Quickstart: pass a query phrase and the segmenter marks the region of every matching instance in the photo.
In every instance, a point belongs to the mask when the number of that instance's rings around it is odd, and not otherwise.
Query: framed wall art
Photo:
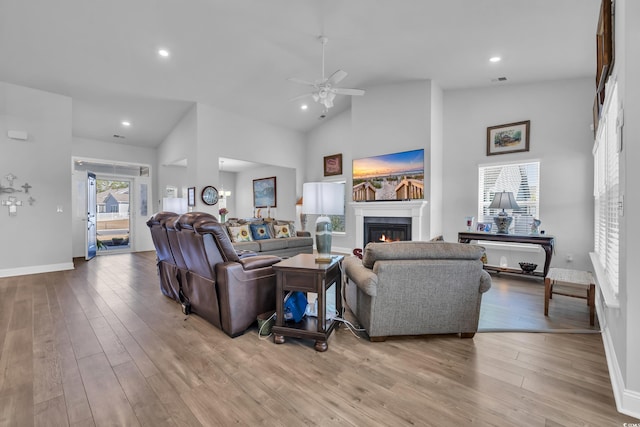
[[[256,179],[253,180],[253,185],[254,207],[259,208],[276,207],[277,200],[276,183],[276,177]]]
[[[494,155],[529,151],[530,141],[529,143],[530,121],[523,121],[508,124],[493,126],[487,128],[487,156]]]
[[[188,206],[195,206],[196,203],[195,198],[195,187],[189,187],[187,190],[187,194]]]
[[[594,124],[594,136],[596,135],[600,117],[605,98],[605,85],[613,69],[615,53],[615,44],[614,37],[615,33],[612,0],[602,0],[596,34],[596,91],[593,108]]]
[[[339,154],[330,155],[324,157],[324,176],[342,175],[342,153]]]

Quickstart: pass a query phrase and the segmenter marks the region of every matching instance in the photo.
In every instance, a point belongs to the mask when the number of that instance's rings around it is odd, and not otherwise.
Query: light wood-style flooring
[[[589,309],[586,299],[577,298],[560,295],[554,295],[550,301],[549,316],[544,316],[544,282],[542,278],[521,275],[499,274],[493,273],[492,278],[492,286],[490,290],[483,294],[479,325],[479,331],[549,331],[576,332],[597,332],[601,329],[596,317],[593,327],[589,322]],[[567,289],[572,293],[586,295],[586,291]],[[562,284],[557,284],[556,288],[561,288]]]
[[[342,327],[330,338],[328,352],[314,352],[312,342],[292,339],[281,345],[258,339],[256,327],[234,340],[196,316],[184,317],[178,305],[160,294],[153,252],[101,256],[89,262],[75,260],[76,270],[0,279],[0,426],[78,426],[135,425],[216,426],[239,425],[289,426],[310,425],[396,426],[405,425],[438,426],[484,425],[513,426],[621,426],[623,422],[639,422],[616,411],[601,339],[599,334],[479,333],[472,339],[444,336],[396,339],[376,344],[356,337]]]

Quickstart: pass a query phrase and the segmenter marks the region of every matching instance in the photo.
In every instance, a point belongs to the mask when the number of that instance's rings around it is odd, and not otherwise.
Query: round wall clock
[[[203,202],[208,205],[214,205],[218,202],[219,196],[218,191],[215,187],[211,186],[207,186],[203,188],[201,196]]]

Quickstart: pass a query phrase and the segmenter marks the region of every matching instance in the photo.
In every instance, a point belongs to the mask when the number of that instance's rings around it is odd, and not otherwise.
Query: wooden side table
[[[321,264],[315,263],[315,254],[300,254],[272,265],[277,277],[276,306],[276,323],[272,330],[274,334],[274,343],[281,344],[285,342],[285,336],[315,340],[315,351],[323,352],[328,349],[327,339],[340,322],[331,319],[326,319],[326,292],[332,285],[336,285],[336,308],[338,313],[342,313],[342,276],[340,267],[344,257],[340,255],[334,255],[330,263]],[[317,317],[305,316],[299,323],[284,320],[284,296],[291,291],[296,291],[318,293],[318,309]]]

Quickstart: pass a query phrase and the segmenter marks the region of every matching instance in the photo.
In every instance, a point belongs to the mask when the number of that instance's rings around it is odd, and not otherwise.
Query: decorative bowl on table
[[[533,273],[537,267],[537,264],[533,263],[524,262],[520,262],[519,265],[523,272],[529,274]]]

